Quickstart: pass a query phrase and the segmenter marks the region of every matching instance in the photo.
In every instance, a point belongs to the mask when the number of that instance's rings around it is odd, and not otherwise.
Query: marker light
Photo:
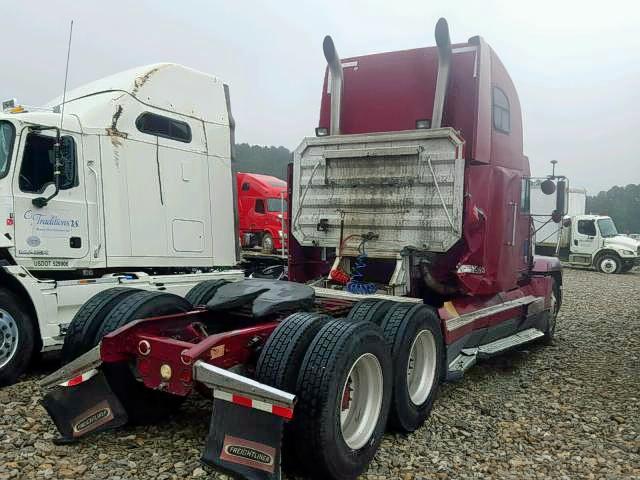
[[[167,364],[163,364],[160,368],[160,376],[161,376],[163,380],[167,381],[171,379],[172,375],[172,371],[171,367]]]
[[[323,127],[319,127],[315,129],[315,132],[317,137],[328,136],[329,133],[327,128]]]
[[[429,119],[419,119],[417,120],[416,121],[416,129],[430,129],[431,127],[431,120]]]

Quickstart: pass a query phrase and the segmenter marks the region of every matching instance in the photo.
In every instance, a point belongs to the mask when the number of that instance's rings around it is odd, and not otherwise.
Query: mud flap
[[[100,372],[87,380],[77,385],[69,387],[57,387],[47,393],[42,400],[42,404],[53,420],[61,436],[58,442],[63,443],[71,442],[89,433],[118,427],[124,425],[128,420],[126,412],[118,399],[112,391],[103,373]]]
[[[247,407],[216,398],[214,398],[210,429],[207,439],[202,459],[205,464],[223,469],[248,480],[281,479],[280,461],[281,457],[281,443],[284,420],[282,417],[256,409]]]

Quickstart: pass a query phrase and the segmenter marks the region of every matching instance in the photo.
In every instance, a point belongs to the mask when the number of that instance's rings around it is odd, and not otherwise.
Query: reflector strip
[[[223,400],[250,408],[259,410],[288,419],[293,418],[293,409],[250,398],[245,396],[234,394],[220,390],[214,390],[213,394],[214,398]]]
[[[61,383],[58,385],[65,387],[72,387],[80,384],[88,380],[97,374],[99,372],[95,369],[92,369],[77,376],[67,381]]]

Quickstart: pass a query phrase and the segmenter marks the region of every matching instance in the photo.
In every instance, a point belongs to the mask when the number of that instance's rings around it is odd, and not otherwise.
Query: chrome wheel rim
[[[17,324],[14,318],[5,309],[0,309],[0,368],[2,368],[8,364],[15,354],[18,346],[18,340],[19,336]]]
[[[273,244],[274,246],[273,239],[271,238],[272,237],[268,235],[263,238],[263,249],[266,250],[272,251],[273,249]]]
[[[434,335],[428,330],[422,330],[416,336],[412,344],[407,364],[407,386],[410,399],[414,405],[421,405],[427,400],[432,389],[435,378],[436,364],[436,345]]]
[[[383,377],[381,365],[376,356],[370,353],[362,355],[355,361],[350,370],[343,386],[340,404],[339,404],[340,428],[343,439],[349,448],[356,450],[361,448],[370,440],[378,421],[382,405],[383,393]]]
[[[614,259],[608,258],[606,258],[601,261],[600,266],[602,272],[610,274],[610,273],[614,273],[617,269],[618,267],[617,263]]]
[[[548,332],[549,334],[553,334],[555,330],[556,322],[556,318],[558,313],[557,308],[557,300],[554,289],[552,289],[550,300],[550,312]]]

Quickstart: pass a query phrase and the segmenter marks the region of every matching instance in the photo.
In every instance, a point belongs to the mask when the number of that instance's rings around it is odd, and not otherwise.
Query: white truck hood
[[[624,249],[633,251],[637,253],[640,247],[640,242],[628,237],[622,235],[618,235],[610,238],[604,238],[604,245],[608,247]]]

